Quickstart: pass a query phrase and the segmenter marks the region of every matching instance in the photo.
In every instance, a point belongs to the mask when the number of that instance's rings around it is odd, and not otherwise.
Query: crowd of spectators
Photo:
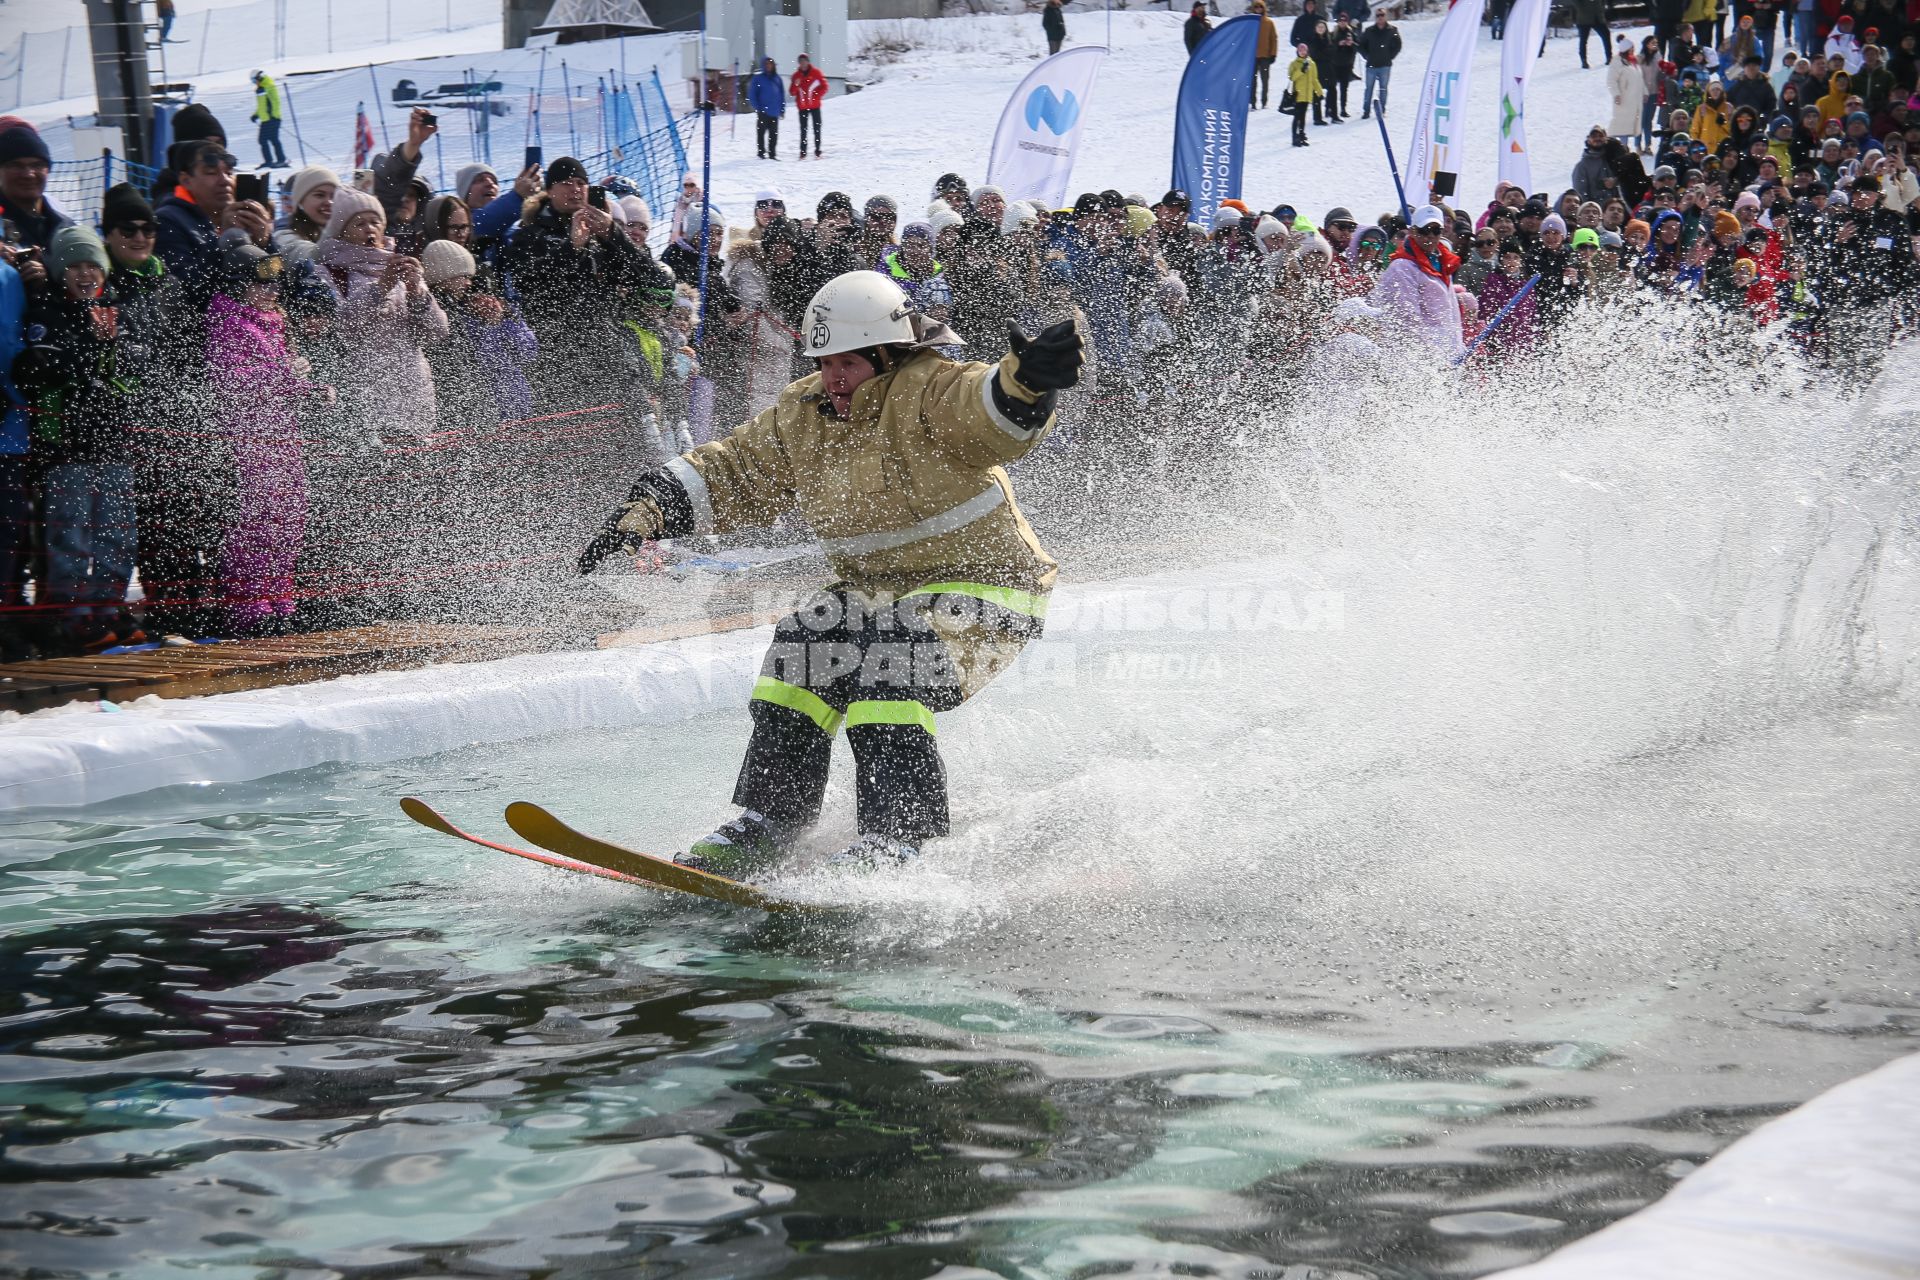
[[[925,202],[828,190],[807,206],[767,187],[748,208],[724,209],[688,174],[672,209],[653,209],[621,181],[565,157],[511,176],[474,164],[438,193],[418,173],[432,119],[415,111],[405,141],[361,172],[301,168],[283,185],[279,209],[238,198],[224,128],[201,107],[180,112],[168,166],[151,189],[110,191],[97,229],[72,224],[45,197],[48,149],[22,121],[0,119],[0,361],[10,410],[0,434],[0,657],[81,652],[171,637],[260,635],[338,623],[351,596],[376,615],[433,609],[431,593],[372,591],[365,544],[390,562],[501,554],[462,539],[517,505],[524,525],[570,523],[485,446],[487,428],[599,413],[621,450],[612,482],[746,421],[802,373],[795,329],[813,292],[844,271],[877,270],[964,338],[966,358],[998,359],[1010,332],[1076,317],[1088,338],[1088,374],[1057,441],[1146,438],[1250,404],[1272,413],[1290,378],[1330,359],[1465,361],[1471,369],[1542,359],[1598,310],[1689,306],[1769,359],[1811,359],[1861,383],[1916,321],[1920,201],[1907,155],[1920,138],[1911,34],[1887,57],[1863,53],[1859,73],[1798,57],[1769,114],[1710,79],[1647,78],[1658,115],[1623,131],[1596,124],[1568,188],[1555,195],[1502,186],[1483,207],[1319,211],[1230,199],[1200,222],[1187,195],[1091,191],[1053,210],[944,174]]]

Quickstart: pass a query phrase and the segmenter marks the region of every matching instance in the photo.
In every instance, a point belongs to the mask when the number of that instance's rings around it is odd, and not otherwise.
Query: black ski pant
[[[759,155],[763,158],[777,158],[777,147],[780,117],[758,114],[756,120],[756,144]]]
[[[778,624],[750,702],[754,728],[733,794],[735,805],[802,826],[817,820],[828,780],[833,738],[844,725],[856,763],[858,831],[914,841],[947,834],[949,822],[945,767],[937,746],[934,713],[956,707],[1006,667],[1040,628],[1036,610],[1044,612],[1044,598],[973,583],[938,583],[893,601],[837,585],[823,589]]]
[[[1270,88],[1271,70],[1277,58],[1256,58],[1255,71],[1255,78],[1250,90],[1250,106],[1254,108],[1264,108],[1267,102]]]
[[[821,108],[802,108],[798,110],[798,133],[799,151],[802,156],[806,155],[807,127],[810,119],[812,125],[814,154],[818,156],[820,148],[821,124]]]
[[[1601,51],[1606,64],[1611,63],[1611,39],[1608,27],[1603,25],[1580,24],[1578,28],[1578,41],[1580,61],[1583,67],[1588,66],[1588,37],[1590,33],[1598,37]]]
[[[1307,133],[1306,120],[1309,104],[1304,101],[1296,100],[1292,110],[1293,119],[1292,128],[1292,140],[1296,143],[1304,143],[1307,139]]]

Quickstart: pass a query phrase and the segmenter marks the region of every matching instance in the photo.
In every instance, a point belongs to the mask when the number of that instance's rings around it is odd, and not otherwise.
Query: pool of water
[[[1294,844],[1258,867],[1216,857],[1158,860],[1134,838],[1097,860],[1112,823],[1153,822],[1124,798],[1151,764],[1114,755],[1096,779],[1111,812],[1023,845],[977,792],[961,799],[961,832],[929,866],[876,885],[796,873],[793,888],[865,904],[849,923],[798,927],[536,867],[413,828],[392,802],[418,791],[481,827],[504,798],[536,795],[588,827],[641,844],[683,834],[691,802],[725,779],[742,732],[734,716],[658,731],[463,751],[382,768],[325,768],[244,785],[177,789],[72,814],[19,814],[0,828],[5,1253],[30,1274],[521,1275],[936,1275],[1467,1276],[1531,1258],[1644,1205],[1723,1145],[1820,1089],[1915,1047],[1916,800],[1885,780],[1911,770],[1919,726],[1906,709],[1867,709],[1675,759],[1623,763],[1581,785],[1472,784],[1472,837],[1408,830],[1435,780],[1398,772],[1358,781],[1379,821]],[[1006,743],[1008,708],[983,707],[948,747],[963,760]]]

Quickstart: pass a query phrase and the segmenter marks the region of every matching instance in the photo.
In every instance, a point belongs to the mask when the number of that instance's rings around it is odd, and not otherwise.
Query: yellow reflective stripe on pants
[[[849,730],[861,724],[883,724],[918,725],[930,735],[936,734],[934,715],[924,704],[914,700],[853,701],[846,711],[845,722]]]
[[[1044,619],[1048,605],[1048,596],[1009,588],[969,582],[944,582],[923,586],[906,593],[906,598],[919,595],[954,594],[969,596],[1009,611],[1038,619]]]
[[[832,737],[837,733],[843,717],[823,700],[809,690],[772,677],[760,676],[751,694],[752,699],[765,701],[792,709],[812,720],[825,735]]]

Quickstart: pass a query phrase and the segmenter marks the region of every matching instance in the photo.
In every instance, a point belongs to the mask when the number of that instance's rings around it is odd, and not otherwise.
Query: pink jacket
[[[281,313],[258,310],[225,294],[217,294],[209,305],[207,355],[209,370],[220,406],[220,423],[227,432],[254,437],[295,434],[295,416],[301,399],[314,388],[295,371]]]

